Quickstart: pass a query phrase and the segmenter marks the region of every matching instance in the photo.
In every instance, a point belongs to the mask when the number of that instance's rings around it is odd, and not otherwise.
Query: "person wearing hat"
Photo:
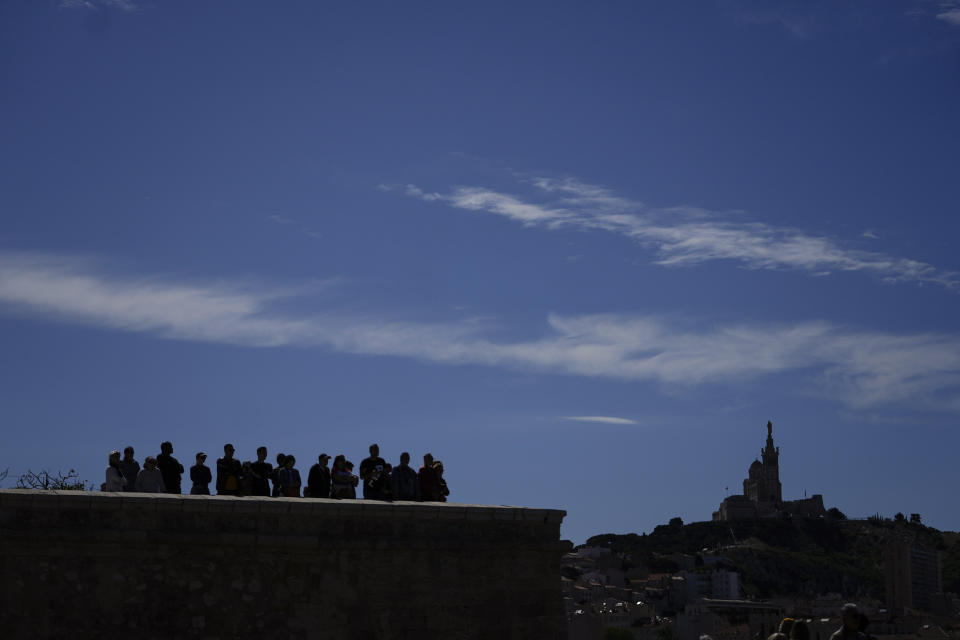
[[[127,483],[127,480],[122,472],[120,464],[120,454],[119,450],[114,450],[109,453],[108,460],[108,466],[106,469],[105,481],[102,491],[115,492],[123,491]]]
[[[864,640],[864,635],[859,631],[860,623],[860,613],[856,604],[852,603],[848,603],[843,605],[841,612],[842,627],[836,631],[831,635],[830,640]]]
[[[330,470],[327,465],[330,458],[326,453],[321,453],[318,458],[318,462],[311,467],[308,476],[308,488],[310,497],[317,498],[330,498],[330,493],[331,477]]]
[[[149,456],[144,459],[144,466],[138,474],[135,484],[135,488],[137,492],[148,493],[166,493],[166,489],[164,483],[162,473],[158,467],[156,458]]]
[[[204,464],[207,455],[203,452],[196,453],[196,464],[190,468],[190,477],[193,484],[190,493],[192,495],[210,495],[209,484],[212,480],[212,474],[210,468]]]

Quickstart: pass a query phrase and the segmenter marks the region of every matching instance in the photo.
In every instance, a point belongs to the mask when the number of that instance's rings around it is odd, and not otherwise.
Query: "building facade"
[[[915,547],[904,541],[890,542],[885,548],[884,553],[887,605],[891,611],[902,612],[906,609],[913,609],[923,611],[930,611],[934,609],[934,594],[941,592],[940,552]]]

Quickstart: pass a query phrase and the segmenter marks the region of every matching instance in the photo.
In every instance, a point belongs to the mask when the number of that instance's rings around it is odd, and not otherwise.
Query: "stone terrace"
[[[479,505],[310,499],[19,490],[0,490],[0,628],[8,638],[90,637],[119,633],[140,639],[342,638],[346,632],[368,638],[566,638],[565,622],[558,576],[561,551],[559,529],[564,511]]]

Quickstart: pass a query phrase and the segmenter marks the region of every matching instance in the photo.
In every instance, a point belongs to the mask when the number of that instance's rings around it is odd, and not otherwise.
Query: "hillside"
[[[920,546],[941,551],[943,590],[960,593],[960,534],[941,531],[915,523],[876,519],[850,521],[830,518],[786,520],[770,519],[734,522],[698,522],[684,525],[676,519],[671,524],[658,526],[649,534],[606,534],[591,537],[585,546],[605,546],[622,555],[627,566],[643,566],[654,572],[678,571],[678,564],[664,556],[679,553],[693,555],[720,555],[741,574],[741,587],[744,595],[760,598],[780,596],[813,596],[831,592],[851,596],[884,598],[883,547],[890,540],[908,540]]]

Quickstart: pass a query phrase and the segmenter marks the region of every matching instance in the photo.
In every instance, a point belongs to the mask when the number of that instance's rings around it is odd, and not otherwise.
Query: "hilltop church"
[[[766,445],[761,451],[761,459],[755,459],[748,469],[748,476],[743,482],[743,494],[730,496],[723,500],[718,510],[713,513],[713,521],[726,521],[771,517],[786,514],[810,517],[817,517],[826,513],[821,494],[816,494],[808,498],[783,502],[782,491],[779,475],[779,447],[775,447],[772,435],[772,422],[768,421]]]

